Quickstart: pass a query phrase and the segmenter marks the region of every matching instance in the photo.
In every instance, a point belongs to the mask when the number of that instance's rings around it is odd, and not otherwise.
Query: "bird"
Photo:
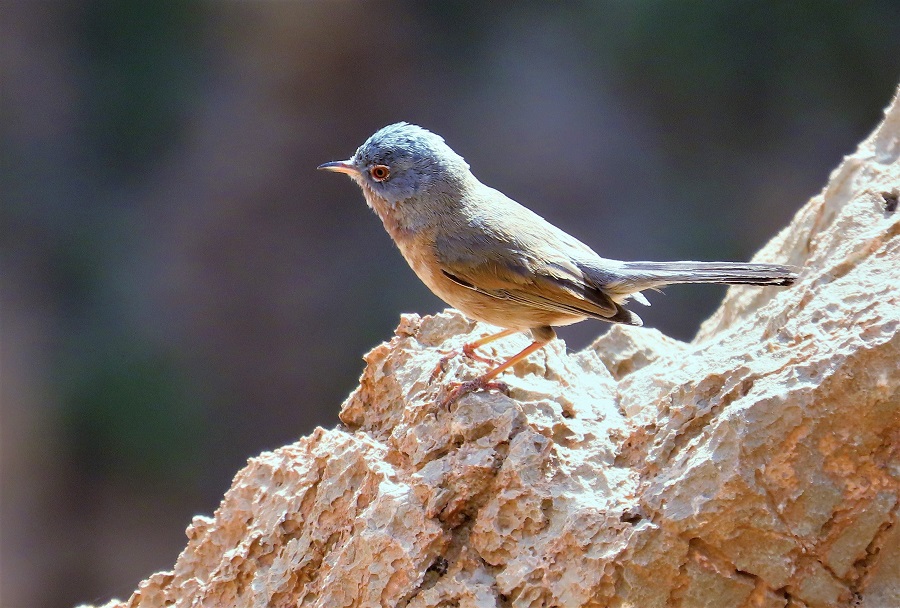
[[[590,247],[522,205],[476,178],[467,162],[438,135],[418,125],[400,122],[381,128],[368,138],[348,160],[323,163],[317,169],[347,174],[358,184],[369,207],[374,211],[414,272],[434,294],[469,318],[503,329],[465,344],[462,352],[470,358],[494,363],[478,354],[477,349],[491,342],[518,332],[530,332],[532,343],[472,381],[458,384],[444,401],[448,404],[467,392],[504,386],[492,380],[557,337],[554,328],[592,319],[635,326],[644,324],[638,315],[624,306],[631,300],[647,306],[651,305],[642,291],[683,283],[747,284],[765,286],[789,286],[799,278],[795,268],[785,265],[755,263],[678,261],[621,261],[602,257]]]

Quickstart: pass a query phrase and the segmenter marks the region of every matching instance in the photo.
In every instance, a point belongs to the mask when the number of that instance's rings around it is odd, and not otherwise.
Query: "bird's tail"
[[[628,277],[632,286],[641,289],[653,288],[671,284],[688,283],[708,283],[789,286],[797,280],[798,276],[795,268],[788,266],[772,264],[759,264],[732,262],[702,262],[692,261],[658,262],[637,261],[624,263],[623,274]]]

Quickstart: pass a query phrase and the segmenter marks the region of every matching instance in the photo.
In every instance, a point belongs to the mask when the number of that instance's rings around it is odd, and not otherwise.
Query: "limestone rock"
[[[791,289],[735,287],[690,345],[643,328],[617,327],[581,353],[569,354],[558,340],[505,374],[510,393],[484,392],[464,396],[450,412],[436,404],[451,382],[475,378],[486,365],[446,353],[492,328],[471,322],[452,310],[433,317],[404,316],[392,340],[368,353],[360,385],[342,406],[340,430],[318,430],[294,444],[254,458],[237,476],[213,518],[197,517],[187,530],[189,542],[171,571],[150,576],[122,606],[147,608],[169,606],[459,606],[763,607],[900,606],[900,541],[898,521],[900,486],[900,249],[900,105],[896,98],[880,128],[832,174],[830,182],[756,258],[761,261],[786,262],[802,267],[801,281]],[[528,344],[525,335],[492,343],[496,358],[508,356]]]

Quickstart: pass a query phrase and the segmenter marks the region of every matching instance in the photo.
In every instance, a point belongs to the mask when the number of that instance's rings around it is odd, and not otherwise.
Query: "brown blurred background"
[[[0,7],[2,182],[0,210],[0,383],[2,403],[1,605],[48,607],[127,596],[142,577],[173,565],[192,514],[210,514],[245,459],[336,421],[340,403],[357,382],[364,352],[390,337],[401,312],[433,313],[444,307],[412,274],[351,181],[314,171],[320,162],[348,157],[370,133],[388,123],[404,119],[434,130],[469,161],[477,175],[609,256],[626,259],[747,259],[823,185],[830,170],[877,124],[900,76],[900,3],[600,2],[557,6],[523,3],[502,11],[494,3],[330,2],[231,3],[129,2],[4,2]],[[721,288],[675,287],[640,312],[648,325],[687,340],[724,294]],[[580,349],[607,327],[591,321],[563,331],[570,348]]]

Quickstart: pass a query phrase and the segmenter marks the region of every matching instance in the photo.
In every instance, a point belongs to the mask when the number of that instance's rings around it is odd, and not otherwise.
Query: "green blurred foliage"
[[[657,94],[634,97],[636,102],[649,104],[655,115],[674,121],[685,120],[696,134],[696,146],[701,146],[725,132],[742,146],[759,145],[757,119],[766,119],[787,124],[805,110],[825,104],[834,115],[857,121],[855,127],[870,128],[870,120],[859,112],[859,107],[883,106],[897,77],[900,38],[895,31],[900,18],[900,4],[889,0],[860,3],[829,1],[774,2],[684,2],[662,1],[616,3],[612,20],[605,10],[586,11],[582,27],[617,68],[617,75],[629,90],[643,90],[651,81]],[[880,82],[885,94],[874,99],[871,90]],[[715,108],[717,112],[704,112],[704,120],[696,120],[698,109]],[[835,87],[835,74],[845,82]]]
[[[145,488],[178,486],[197,483],[199,455],[204,448],[204,415],[175,361],[141,344],[123,348],[111,350],[108,345],[83,353],[87,361],[64,376],[69,380],[62,388],[64,408],[62,414],[63,425],[68,429],[66,448],[68,460],[81,469],[79,475],[97,482],[107,477],[113,483]]]
[[[126,178],[165,154],[183,132],[187,108],[199,84],[196,79],[203,69],[200,47],[204,13],[200,4],[187,0],[166,0],[158,2],[145,2],[138,0],[94,0],[78,11],[76,31],[82,59],[80,82],[83,96],[81,123],[84,127],[83,143],[93,168],[109,172],[108,178]]]

